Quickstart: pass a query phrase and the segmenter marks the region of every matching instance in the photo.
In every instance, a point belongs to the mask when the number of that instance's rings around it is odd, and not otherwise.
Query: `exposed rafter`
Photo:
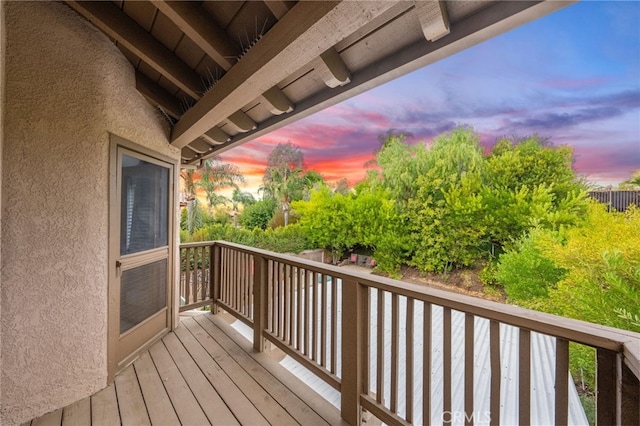
[[[189,148],[190,148],[197,153],[202,154],[206,153],[212,150],[212,146],[204,140],[202,139],[204,138],[199,138],[189,144]]]
[[[261,98],[261,102],[272,114],[277,115],[293,111],[293,104],[289,98],[276,86],[275,86],[263,93]]]
[[[136,72],[136,89],[150,102],[156,106],[160,107],[168,114],[177,120],[182,116],[183,112],[179,102],[176,98],[164,90],[164,89],[140,72]]]
[[[228,116],[228,124],[234,128],[237,132],[244,133],[253,130],[257,129],[257,124],[245,113],[240,110]]]
[[[416,0],[415,3],[416,12],[421,26],[426,39],[430,41],[435,41],[446,35],[450,32],[448,16],[445,1],[431,0],[427,1],[421,0]]]
[[[218,127],[214,127],[206,132],[203,136],[207,141],[216,145],[220,145],[231,141],[231,136],[226,133]]]
[[[333,88],[344,85],[350,82],[350,72],[337,51],[332,47],[328,49],[328,50],[321,54],[319,59],[317,62],[317,69],[323,80],[328,87]]]
[[[197,73],[190,68],[174,54],[142,28],[132,19],[111,2],[67,1],[69,5],[108,35],[120,43],[190,96],[198,100],[201,95],[202,85],[201,80]]]
[[[233,67],[224,75],[213,90],[206,93],[201,100],[183,116],[174,127],[172,133],[172,145],[179,147],[183,147],[274,86],[288,75],[311,61],[358,28],[393,6],[393,2],[299,2]]]
[[[193,41],[222,68],[226,71],[235,63],[235,59],[237,52],[233,44],[225,32],[212,22],[205,9],[197,3],[182,1],[168,1],[163,0],[152,2],[156,7],[172,21]]]

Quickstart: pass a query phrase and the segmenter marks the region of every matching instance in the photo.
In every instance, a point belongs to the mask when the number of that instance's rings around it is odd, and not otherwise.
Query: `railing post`
[[[366,288],[355,281],[349,280],[342,280],[342,339],[342,349],[341,358],[342,362],[341,395],[341,417],[347,423],[354,426],[360,424],[361,416],[360,398],[363,382],[362,360],[366,353],[363,343],[364,332],[363,327],[363,311],[367,293]]]
[[[268,270],[267,260],[262,256],[256,254],[252,255],[254,260],[253,265],[254,269],[253,274],[253,327],[254,335],[253,342],[254,351],[263,352],[265,347],[265,341],[263,332],[267,324],[267,315],[268,311],[267,298],[267,268]]]
[[[597,348],[597,355],[596,380],[596,424],[602,425],[611,424],[616,424],[617,404],[617,364],[619,355],[615,352],[600,348]]]
[[[214,243],[210,251],[211,255],[210,264],[210,296],[212,300],[211,309],[212,314],[217,314],[219,310],[218,304],[217,302],[220,298],[221,264],[221,247]]]
[[[621,359],[621,372],[622,376],[621,391],[622,392],[621,399],[621,424],[639,424],[640,420],[640,381],[626,364]]]

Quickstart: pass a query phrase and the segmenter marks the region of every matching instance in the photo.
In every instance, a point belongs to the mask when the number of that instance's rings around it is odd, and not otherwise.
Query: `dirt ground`
[[[445,274],[439,274],[431,273],[424,275],[415,268],[403,267],[400,272],[402,276],[400,280],[417,284],[420,284],[458,293],[465,294],[490,300],[502,302],[506,302],[506,295],[503,290],[492,287],[488,287],[479,279],[480,268],[461,270],[455,270]]]
[[[403,267],[400,271],[401,276],[398,280],[431,287],[500,302],[506,302],[506,295],[502,289],[493,288],[489,288],[479,279],[480,268],[472,269],[451,271],[445,275],[432,273],[427,274],[423,274],[415,268],[407,267]],[[371,273],[373,271],[369,268],[351,264],[344,264],[343,267],[350,268],[363,272]]]

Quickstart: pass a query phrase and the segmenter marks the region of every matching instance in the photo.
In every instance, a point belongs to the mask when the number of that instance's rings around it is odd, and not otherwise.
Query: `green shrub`
[[[560,268],[544,254],[543,249],[538,245],[544,231],[537,229],[531,231],[528,235],[517,242],[514,248],[501,255],[495,271],[495,279],[497,283],[503,286],[510,301],[524,305],[536,298],[547,298],[549,293],[549,288],[555,288],[557,284],[566,274],[566,270]]]
[[[243,211],[238,218],[241,225],[248,229],[259,228],[264,230],[268,225],[275,212],[276,204],[274,200],[269,198],[255,202],[254,204],[245,206]]]

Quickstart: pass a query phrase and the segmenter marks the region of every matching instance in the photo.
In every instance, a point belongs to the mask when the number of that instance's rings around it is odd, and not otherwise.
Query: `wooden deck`
[[[208,424],[223,425],[315,425],[342,424],[338,410],[288,372],[267,354],[253,352],[250,344],[218,316],[204,314],[191,317],[183,317],[178,329],[164,337],[117,377],[112,385],[85,399],[34,420],[29,424],[34,425],[204,425]]]

